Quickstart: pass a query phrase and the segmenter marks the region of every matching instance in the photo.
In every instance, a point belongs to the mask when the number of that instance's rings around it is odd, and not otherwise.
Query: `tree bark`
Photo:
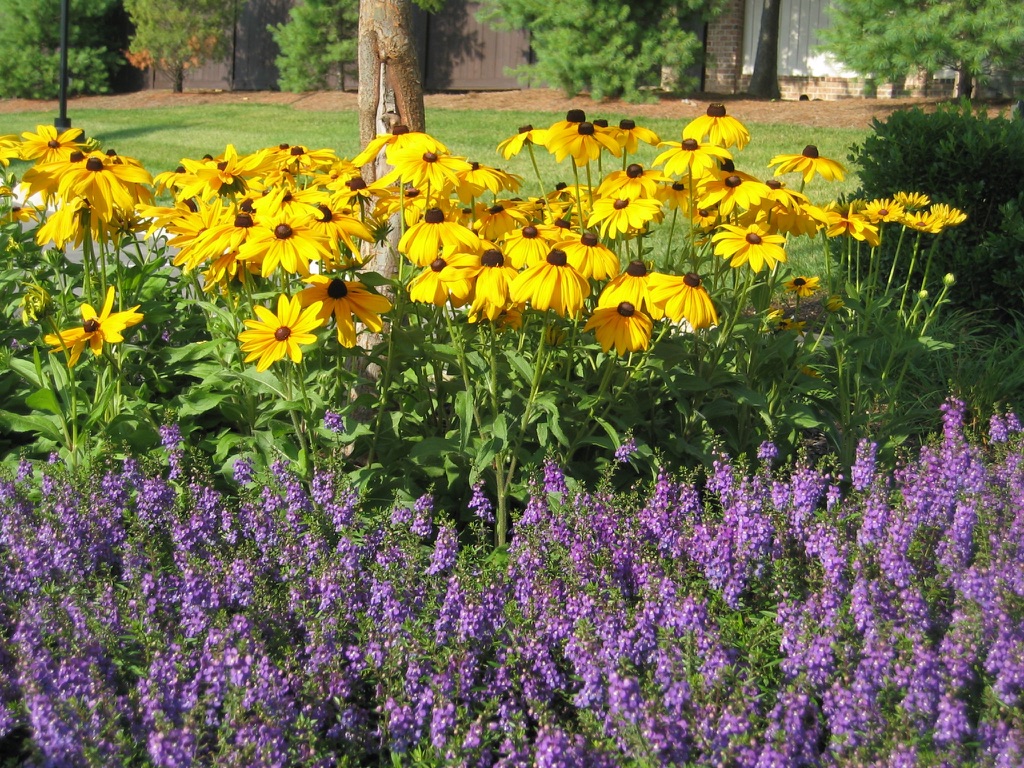
[[[758,98],[779,99],[781,95],[778,80],[778,50],[781,15],[781,0],[763,0],[762,10],[757,49],[752,76],[748,89],[748,94]]]

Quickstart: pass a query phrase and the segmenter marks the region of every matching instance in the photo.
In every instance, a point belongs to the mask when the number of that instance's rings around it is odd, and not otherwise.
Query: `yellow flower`
[[[552,244],[541,228],[529,223],[527,226],[514,230],[506,235],[502,243],[502,251],[516,269],[532,266],[543,261],[550,252]]]
[[[645,170],[640,164],[632,163],[624,170],[615,171],[608,174],[601,183],[596,192],[597,197],[608,197],[634,199],[655,197],[661,183],[670,180],[658,171]]]
[[[883,222],[891,223],[900,222],[905,214],[905,210],[903,205],[893,199],[876,199],[868,202],[860,212],[869,222],[876,224]]]
[[[357,167],[361,167],[377,157],[381,150],[385,149],[385,158],[391,165],[395,165],[393,159],[394,153],[408,151],[418,153],[432,152],[437,154],[448,153],[446,146],[428,134],[416,131],[411,131],[406,125],[395,125],[390,134],[381,134],[370,141],[365,149],[352,159],[352,163]]]
[[[331,201],[318,204],[309,225],[312,231],[317,232],[326,237],[334,257],[340,258],[338,266],[346,267],[359,261],[360,248],[353,238],[357,238],[367,242],[373,242],[374,238],[367,225],[353,216],[350,210]],[[344,243],[351,256],[343,256],[339,243]]]
[[[734,146],[739,150],[743,149],[750,139],[749,131],[736,119],[727,115],[725,106],[719,103],[709,104],[705,115],[699,117],[690,122],[683,130],[683,139],[691,138],[697,141],[703,141],[706,137],[713,144],[726,148]]]
[[[449,154],[430,151],[421,152],[416,148],[402,150],[394,150],[389,153],[389,159],[394,167],[380,182],[390,184],[400,180],[417,188],[428,189],[431,195],[447,194],[447,190],[459,188],[460,182],[460,174],[469,171],[471,167],[467,161]]]
[[[617,157],[621,155],[621,148],[610,133],[596,129],[593,123],[583,122],[559,132],[550,131],[545,146],[555,156],[556,162],[560,162],[568,156],[572,157],[576,166],[581,167],[592,161],[597,160],[603,149]]]
[[[0,136],[0,165],[7,167],[11,159],[17,159],[21,158],[21,147],[19,142],[17,136],[12,134]]]
[[[518,190],[522,181],[521,177],[487,166],[472,160],[466,170],[457,172],[459,183],[456,190],[456,194],[463,203],[469,203],[486,192],[490,192],[495,195],[502,191],[509,191],[514,192]]]
[[[893,199],[905,208],[911,210],[919,210],[928,207],[931,203],[930,197],[922,193],[912,192],[898,192],[894,194]]]
[[[489,208],[479,203],[476,208],[476,219],[473,225],[481,238],[488,240],[496,240],[519,227],[526,226],[529,222],[527,216],[519,209],[517,201],[507,200],[497,200]]]
[[[469,228],[455,221],[449,221],[442,209],[434,207],[427,210],[420,221],[408,228],[399,242],[398,247],[399,252],[404,254],[417,266],[427,267],[440,255],[447,255],[457,251],[478,251],[481,247],[480,238]]]
[[[764,183],[737,173],[724,174],[718,179],[707,183],[704,187],[699,199],[700,207],[707,208],[717,206],[723,217],[728,217],[737,206],[747,211],[759,205],[762,199],[770,196],[771,192],[770,188]]]
[[[708,328],[718,323],[718,317],[712,301],[699,276],[691,272],[683,276],[652,274],[650,280],[650,292],[652,300],[663,311],[665,316],[674,322],[686,321],[693,330]]]
[[[81,197],[88,201],[94,213],[107,223],[114,218],[115,210],[131,211],[140,199],[140,186],[150,184],[151,178],[148,172],[134,165],[109,162],[102,153],[91,153],[84,162],[72,166],[60,178],[57,193],[66,200]]]
[[[467,302],[473,290],[473,285],[462,270],[451,270],[445,257],[438,257],[427,266],[408,286],[409,294],[412,301],[422,303],[431,303],[437,306],[444,306],[450,299],[453,306],[458,307]]]
[[[819,288],[820,277],[811,277],[797,276],[785,283],[785,290],[798,294],[797,296],[805,298],[813,295]]]
[[[21,158],[30,161],[34,160],[41,164],[59,161],[67,161],[73,151],[84,149],[85,145],[78,141],[83,132],[81,128],[70,128],[59,133],[54,126],[44,125],[38,125],[35,133],[27,132],[22,133]]]
[[[302,357],[300,346],[316,342],[316,335],[312,332],[323,324],[319,316],[321,303],[316,301],[303,309],[298,297],[289,297],[283,294],[278,297],[278,306],[276,315],[264,306],[256,306],[254,310],[259,319],[248,319],[244,321],[247,329],[239,333],[238,338],[241,342],[241,351],[247,352],[246,363],[257,360],[257,372],[265,371],[273,363],[287,355],[295,363],[300,362]]]
[[[835,203],[830,203],[825,210],[828,220],[827,236],[832,237],[846,235],[865,242],[876,248],[880,243],[878,226],[872,223],[858,210],[856,202],[849,204],[845,210],[839,210]]]
[[[478,258],[479,268],[475,274],[474,295],[471,308],[473,315],[483,316],[492,321],[497,321],[502,314],[511,308],[510,287],[519,274],[508,262],[499,249],[489,248]]]
[[[703,144],[692,138],[687,138],[680,142],[663,141],[657,146],[669,148],[654,159],[654,166],[664,165],[664,173],[675,176],[690,176],[697,183],[705,176],[714,175],[718,168],[719,161],[733,158],[726,149],[712,143]]]
[[[754,272],[759,272],[766,265],[773,270],[777,263],[786,261],[786,254],[783,248],[785,237],[773,234],[758,224],[754,223],[744,227],[726,224],[721,225],[721,229],[711,237],[715,244],[715,255],[730,259],[730,267],[737,268],[748,262]]]
[[[251,189],[259,189],[258,178],[274,170],[274,160],[265,150],[248,155],[239,155],[234,146],[229,144],[220,158],[197,161],[183,158],[182,163],[188,174],[179,179],[180,185],[178,194],[180,198],[199,197],[206,199],[217,195],[236,196],[246,195]]]
[[[332,315],[336,320],[338,341],[347,349],[356,346],[356,317],[372,332],[379,333],[383,327],[381,316],[392,308],[391,302],[385,297],[373,292],[361,282],[332,278],[322,275],[312,275],[304,281],[310,286],[299,293],[298,298],[303,307],[320,304],[318,318],[322,322]]]
[[[519,275],[510,287],[510,299],[517,304],[530,303],[533,308],[542,311],[551,309],[563,317],[576,317],[582,309],[583,301],[590,293],[589,282],[568,263],[565,252],[554,248],[544,260],[530,267]]]
[[[73,367],[77,362],[87,343],[94,355],[101,354],[104,342],[113,344],[123,342],[123,330],[142,321],[143,315],[136,312],[138,305],[121,312],[112,312],[115,294],[114,287],[109,286],[101,312],[97,314],[94,308],[86,302],[81,305],[82,326],[62,331],[58,334],[49,334],[44,337],[45,342],[53,347],[51,353],[70,350],[68,365]]]
[[[770,160],[769,167],[779,165],[775,172],[776,177],[787,173],[798,172],[802,174],[805,183],[810,182],[815,173],[827,180],[843,181],[845,174],[845,168],[836,161],[820,156],[818,149],[815,145],[807,145],[800,155],[777,155]]]
[[[621,267],[619,258],[612,250],[600,243],[599,238],[594,233],[586,232],[571,239],[562,240],[556,243],[555,247],[564,251],[567,255],[569,263],[585,277],[600,280],[612,278],[619,274]]]
[[[651,319],[629,302],[624,301],[613,307],[603,307],[596,309],[583,328],[584,332],[592,329],[605,354],[614,346],[616,353],[621,356],[631,352],[647,349],[650,344],[653,324]]]
[[[841,296],[837,294],[831,294],[826,300],[824,304],[827,311],[834,313],[839,311],[844,308],[845,304]]]
[[[627,265],[626,269],[607,284],[598,298],[598,307],[615,307],[623,302],[627,302],[649,315],[656,320],[663,316],[663,310],[653,299],[651,294],[652,280],[654,273],[650,272],[642,261],[634,260]]]
[[[517,134],[500,142],[497,148],[498,152],[507,160],[518,154],[526,145],[543,145],[547,140],[548,133],[546,129],[536,129],[531,125],[524,125],[519,128]]]
[[[956,226],[961,224],[966,221],[967,215],[959,209],[950,206],[946,204],[936,203],[930,207],[929,212],[934,218],[942,222],[942,227]]]
[[[620,198],[601,198],[594,201],[587,225],[591,227],[600,224],[600,233],[602,237],[608,236],[615,237],[617,233],[629,235],[641,230],[661,213],[661,203],[655,199],[640,199],[632,200]]]
[[[326,237],[313,229],[304,221],[271,220],[268,224],[258,223],[250,231],[246,240],[239,248],[238,259],[260,264],[262,277],[269,277],[279,265],[286,273],[307,276],[310,272],[310,262],[315,261],[330,262],[332,254]]]
[[[906,226],[916,231],[931,234],[938,234],[943,229],[944,223],[943,218],[930,211],[920,211],[906,212],[901,222]]]
[[[633,119],[622,119],[619,123],[616,137],[619,143],[627,153],[632,154],[637,153],[640,141],[656,147],[659,143],[659,137],[650,129],[637,125]]]

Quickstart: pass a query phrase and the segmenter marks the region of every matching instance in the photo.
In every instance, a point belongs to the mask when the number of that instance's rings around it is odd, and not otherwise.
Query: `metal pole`
[[[69,38],[69,6],[70,0],[62,0],[61,5],[60,32],[61,41],[60,46],[61,51],[59,73],[60,80],[59,85],[59,115],[54,121],[54,127],[60,131],[64,131],[71,127],[71,122],[67,115],[68,58]]]

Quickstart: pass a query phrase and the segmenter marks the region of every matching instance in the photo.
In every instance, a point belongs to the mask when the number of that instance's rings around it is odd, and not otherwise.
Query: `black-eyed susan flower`
[[[727,115],[725,106],[720,103],[713,103],[708,106],[706,114],[695,119],[685,126],[683,130],[683,138],[704,141],[706,137],[711,143],[726,148],[734,146],[741,151],[750,140],[750,133],[741,122],[732,116]]]
[[[7,167],[11,159],[19,159],[21,156],[21,149],[20,142],[15,134],[0,136],[0,165]]]
[[[626,268],[606,285],[598,299],[598,307],[614,307],[626,301],[656,320],[663,316],[663,310],[653,299],[651,294],[652,276],[654,275],[642,261],[634,260],[628,264]]]
[[[496,240],[518,228],[526,226],[529,222],[527,216],[519,207],[518,201],[508,200],[497,200],[491,205],[477,204],[475,212],[475,220],[472,226],[484,240]]]
[[[219,195],[228,196],[243,196],[254,190],[258,191],[260,187],[257,180],[274,169],[274,161],[265,150],[246,155],[240,155],[233,145],[229,144],[219,158],[198,161],[184,158],[181,162],[189,175],[182,178],[178,194],[182,197],[198,197],[207,198]]]
[[[556,132],[549,132],[545,146],[555,157],[557,163],[571,156],[576,166],[581,167],[592,161],[596,161],[604,149],[616,157],[621,156],[621,147],[610,132],[596,129],[593,123],[583,122],[572,128]]]
[[[460,174],[469,170],[471,166],[465,159],[448,154],[429,151],[421,152],[414,148],[403,150],[392,150],[388,155],[394,169],[381,179],[381,183],[393,183],[400,180],[415,187],[429,190],[432,195],[444,194],[449,190],[457,189],[460,183]]]
[[[778,165],[775,171],[775,176],[794,172],[801,173],[804,183],[809,183],[815,174],[827,180],[842,181],[845,177],[845,168],[838,162],[820,155],[817,147],[813,145],[807,145],[800,155],[790,154],[775,155],[769,162],[769,167]]]
[[[605,280],[613,278],[619,274],[621,268],[619,257],[610,249],[601,243],[596,234],[590,232],[586,232],[569,239],[557,241],[555,247],[566,252],[570,264],[586,277],[598,280]]]
[[[816,277],[797,276],[793,278],[785,283],[785,289],[790,292],[795,293],[798,297],[805,298],[810,297],[819,290],[820,284],[820,278]]]
[[[104,303],[99,314],[89,303],[83,303],[80,309],[83,325],[62,331],[58,334],[47,334],[43,340],[52,347],[51,353],[63,351],[69,355],[68,362],[69,368],[77,363],[87,344],[95,356],[102,353],[104,343],[116,344],[124,341],[123,333],[127,328],[137,324],[143,320],[143,315],[137,312],[138,305],[121,312],[112,312],[115,296],[114,286],[110,286],[107,291]]]
[[[656,196],[659,185],[670,180],[660,172],[653,170],[645,170],[640,164],[630,163],[625,170],[614,171],[605,176],[596,192],[597,197],[607,197],[635,199],[642,198],[651,198]]]
[[[619,234],[629,235],[640,231],[661,214],[661,202],[655,199],[631,199],[619,197],[616,198],[601,198],[594,201],[587,223],[588,228],[599,225],[601,237],[615,237]]]
[[[114,218],[115,209],[131,211],[140,199],[140,187],[152,183],[148,171],[134,165],[110,162],[100,153],[92,153],[81,163],[73,165],[60,178],[57,194],[67,200],[78,197],[86,199],[95,215],[108,222]]]
[[[633,119],[621,119],[618,125],[618,130],[614,132],[619,143],[625,151],[630,154],[636,153],[641,142],[654,146],[659,145],[659,138],[655,132],[643,126],[638,126]]]
[[[894,193],[893,199],[907,210],[914,211],[926,208],[931,204],[931,200],[929,196],[923,193],[915,192],[901,192]]]
[[[252,209],[261,219],[277,218],[289,219],[304,218],[311,215],[311,208],[327,201],[329,197],[326,190],[314,187],[299,188],[290,182],[266,188],[263,194],[252,199]]]
[[[354,216],[347,207],[335,207],[329,201],[316,205],[312,217],[308,223],[310,228],[326,237],[333,256],[339,260],[336,266],[346,267],[351,265],[361,250],[354,238],[373,243],[374,237],[367,225]],[[342,253],[340,243],[344,244],[353,257]]]
[[[471,308],[473,315],[485,317],[492,322],[496,321],[511,307],[510,287],[519,274],[497,248],[489,248],[477,259],[478,266],[474,274],[474,290]],[[458,266],[457,260],[463,256],[456,253],[453,257],[452,266]]]
[[[655,199],[659,200],[666,207],[670,210],[674,210],[681,209],[685,211],[689,211],[690,201],[690,192],[687,184],[679,181],[673,183],[660,185],[655,194]]]
[[[650,344],[653,325],[652,319],[627,300],[614,306],[602,307],[595,310],[584,327],[584,332],[592,330],[605,353],[614,347],[617,355],[621,356],[633,352],[647,349]]]
[[[552,249],[544,260],[530,267],[518,275],[510,287],[510,298],[514,304],[524,304],[528,302],[535,309],[541,311],[552,310],[564,317],[576,317],[581,311],[584,299],[591,293],[588,281],[574,268],[569,264],[565,252],[557,249]]]
[[[829,237],[848,236],[867,243],[872,246],[878,246],[880,242],[878,226],[870,222],[861,212],[858,201],[853,201],[843,208],[841,208],[833,202],[824,208],[828,219],[828,224],[826,232]]]
[[[655,305],[659,307],[666,317],[674,322],[686,321],[693,330],[708,328],[718,323],[718,316],[710,296],[705,288],[699,275],[693,272],[680,276],[656,273],[651,275],[650,284],[650,294]]]
[[[737,207],[743,210],[748,210],[759,205],[762,199],[770,195],[770,188],[764,183],[738,173],[723,173],[719,179],[707,182],[703,187],[699,197],[699,205],[704,208],[717,207],[723,217],[728,217]]]
[[[186,272],[195,269],[203,262],[214,259],[226,254],[237,254],[240,247],[247,239],[255,224],[252,214],[241,212],[233,213],[233,206],[225,206],[217,202],[202,206],[203,213],[184,219],[199,224],[198,230],[193,232],[186,230],[186,234],[175,236],[171,242],[179,250],[173,261],[174,266],[182,266]]]
[[[416,265],[426,267],[441,255],[446,255],[456,251],[479,251],[481,245],[479,236],[466,226],[454,220],[438,207],[427,209],[421,220],[407,229],[398,244],[398,250],[405,255]]]
[[[547,139],[548,133],[547,129],[536,129],[531,125],[524,125],[519,128],[516,134],[499,143],[497,151],[507,160],[520,153],[523,148],[529,145],[543,145]]]
[[[772,233],[757,223],[743,227],[726,224],[721,225],[720,229],[712,237],[716,255],[730,260],[730,266],[736,268],[748,263],[755,272],[760,272],[765,265],[773,270],[777,263],[786,261],[786,254],[783,247],[785,240],[783,236]]]
[[[304,276],[309,275],[311,261],[329,262],[332,256],[330,245],[326,237],[309,226],[308,221],[291,221],[271,220],[266,223],[258,222],[249,233],[245,242],[239,247],[238,260],[259,263],[261,275],[266,278],[279,267],[289,274]]]
[[[443,143],[426,133],[417,131],[411,131],[406,125],[395,125],[390,133],[379,135],[370,141],[364,149],[351,162],[359,168],[376,158],[382,149],[385,151],[385,157],[390,164],[394,165],[393,153],[407,151],[421,154],[427,152],[442,154],[449,152]]]
[[[26,131],[21,134],[21,142],[20,155],[23,160],[45,163],[68,160],[72,152],[85,150],[85,145],[79,141],[83,132],[81,128],[71,128],[58,132],[54,126],[44,125],[38,125],[35,133]]]
[[[521,269],[525,266],[532,266],[541,262],[547,257],[552,247],[552,243],[548,236],[550,232],[546,232],[539,227],[532,224],[528,224],[523,227],[509,232],[502,240],[502,252],[514,268]]]
[[[684,138],[681,142],[663,141],[657,146],[667,148],[656,157],[653,164],[658,167],[664,165],[664,172],[670,176],[691,177],[696,184],[708,177],[713,179],[721,161],[733,158],[725,148],[713,143],[702,143],[692,138]]]
[[[936,203],[930,207],[929,212],[934,218],[942,222],[942,228],[961,225],[967,219],[967,215],[960,209],[941,203]]]
[[[516,192],[522,183],[521,177],[506,172],[471,160],[467,169],[456,172],[459,182],[456,188],[456,194],[463,203],[468,203],[473,199],[481,196],[486,192],[496,195],[503,191]]]
[[[319,316],[321,308],[320,302],[314,302],[303,308],[298,297],[289,297],[283,294],[278,297],[277,314],[260,305],[253,307],[258,319],[245,319],[246,330],[239,333],[238,338],[241,342],[241,351],[248,353],[244,362],[257,361],[257,371],[262,372],[275,362],[287,356],[295,363],[300,363],[302,356],[301,346],[316,342],[315,330],[324,323]]]
[[[432,262],[415,278],[410,282],[408,288],[410,299],[415,302],[433,304],[440,307],[446,305],[450,299],[453,306],[458,307],[466,303],[472,293],[473,285],[464,272],[450,269],[446,258],[439,256]],[[445,276],[446,271],[454,273]]]
[[[895,200],[896,199],[876,199],[868,201],[861,210],[860,212],[870,223],[877,224],[881,222],[892,223],[897,223],[901,221],[905,212],[904,206]]]
[[[391,303],[387,298],[372,291],[360,281],[347,281],[340,278],[321,275],[311,275],[304,281],[310,286],[299,292],[298,299],[303,307],[319,304],[318,319],[323,322],[333,315],[336,323],[338,342],[349,349],[356,345],[356,318],[372,332],[379,333],[383,327],[382,315],[391,309]]]

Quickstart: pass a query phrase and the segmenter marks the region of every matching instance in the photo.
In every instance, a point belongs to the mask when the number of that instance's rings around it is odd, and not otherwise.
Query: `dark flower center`
[[[245,198],[239,205],[239,209],[244,212],[249,213],[253,213],[255,209],[251,198]]]
[[[533,239],[539,237],[539,231],[536,227],[532,225],[528,225],[522,229],[522,237],[529,239]]]
[[[699,208],[697,212],[700,217],[705,218],[709,217],[712,214],[710,209]]]
[[[518,134],[527,133],[533,129],[533,125],[529,124],[518,127]]]
[[[684,275],[683,281],[685,285],[691,288],[696,288],[700,287],[701,283],[701,278],[695,273],[691,272]]]
[[[62,145],[55,139],[52,139],[47,142],[47,146],[52,149],[58,148]]]
[[[486,267],[500,267],[504,265],[504,258],[501,252],[495,249],[489,249],[482,254],[481,259],[481,264]]]
[[[683,192],[687,190],[686,185],[680,182],[674,182],[671,187],[673,191],[678,192]]]
[[[323,204],[320,204],[317,206],[320,213],[318,220],[323,223],[330,222],[333,218],[333,213],[329,207]]]
[[[227,161],[219,161],[216,166],[219,171],[223,171],[227,169],[228,165]]]
[[[285,326],[281,326],[275,331],[274,336],[277,341],[282,342],[286,341],[290,337],[291,333],[291,329]]]
[[[421,194],[419,189],[415,188],[416,187],[407,186],[404,191],[404,196],[409,199],[417,197]]]
[[[345,281],[335,278],[329,283],[327,290],[327,295],[331,298],[336,300],[344,297],[347,295],[348,291]]]
[[[803,277],[798,277],[793,280],[793,285],[799,288],[805,285],[807,281]]]
[[[503,213],[505,209],[501,204],[495,204],[487,210],[490,215],[497,215]]]
[[[573,123],[583,123],[586,119],[585,111],[581,109],[571,109],[567,111],[566,122]]]
[[[290,148],[290,155],[294,157],[300,156],[305,154],[305,149],[300,146],[295,146]]]
[[[564,229],[568,229],[571,228],[571,223],[568,219],[562,218],[558,218],[553,222],[553,226]]]
[[[726,114],[726,109],[723,103],[715,103],[709,105],[705,114],[710,117],[724,117]]]
[[[111,157],[112,158],[117,157],[117,153],[115,149],[111,148],[110,148],[105,153],[107,157]]]
[[[433,261],[430,265],[430,269],[435,272],[439,272],[443,270],[447,265],[446,261],[442,258],[439,257]]]
[[[687,138],[682,141],[681,144],[682,149],[690,152],[695,151],[699,148],[699,142],[691,138]]]
[[[350,179],[345,182],[346,186],[352,191],[356,191],[366,189],[367,185],[365,181],[361,176],[357,176]]]
[[[599,241],[596,234],[589,232],[585,232],[581,237],[581,242],[584,246],[589,247],[593,247],[597,245]]]
[[[629,119],[622,119],[619,124],[619,128],[623,130],[633,130],[636,126],[635,120]]]
[[[578,125],[577,131],[579,135],[593,135],[595,131],[594,124],[587,122],[583,122]]]
[[[411,131],[406,125],[399,124],[394,126],[392,130],[392,135],[397,136],[407,134]]]
[[[734,188],[738,187],[742,183],[742,179],[736,175],[731,175],[725,179],[725,184],[727,187]]]
[[[285,223],[283,223],[276,226],[274,230],[275,237],[279,239],[287,239],[291,237],[293,233],[291,226]]]
[[[768,179],[765,183],[768,187],[774,190],[782,189],[782,183],[776,179]]]
[[[720,168],[722,171],[731,173],[735,171],[735,166],[734,162],[730,159],[722,159],[719,164]]]
[[[629,302],[622,302],[617,306],[617,311],[620,316],[626,317],[630,317],[634,315],[636,310],[634,305]]]
[[[241,228],[248,228],[253,226],[254,222],[250,214],[242,212],[236,215],[234,222],[234,227]]]
[[[286,203],[292,202],[294,198],[293,197],[292,193],[289,191],[283,195],[281,202]]]
[[[424,221],[429,224],[438,224],[443,223],[445,219],[444,214],[439,208],[431,208],[424,213]]]
[[[290,145],[287,143],[281,143],[278,148],[283,151],[289,149]]]
[[[887,208],[882,208],[878,210],[878,215],[882,217],[888,216],[890,212]]]
[[[562,249],[552,249],[546,258],[547,263],[559,267],[566,266],[567,262],[567,255]]]
[[[178,165],[180,166],[177,166],[174,172],[179,174],[187,172],[183,165]]]
[[[480,167],[480,166],[479,162],[475,161],[470,162],[471,167],[471,171],[478,171]]]
[[[194,199],[190,198],[185,201],[186,207],[193,213],[197,213],[199,209],[198,205]]]
[[[807,145],[804,149],[802,153],[804,157],[815,159],[819,157],[819,152],[818,148],[814,145]]]
[[[100,328],[100,324],[96,318],[91,318],[83,323],[83,328],[86,333],[93,333],[97,332]]]
[[[629,206],[629,199],[617,199],[612,206],[616,210],[622,210]]]
[[[555,191],[561,191],[567,188],[567,183],[563,182],[558,182],[555,186]]]
[[[103,170],[104,166],[103,162],[100,158],[96,157],[90,157],[86,162],[86,168],[88,171],[97,172]]]
[[[648,271],[646,265],[641,261],[634,260],[630,262],[626,269],[626,274],[632,277],[643,277],[647,275]]]
[[[626,174],[628,178],[634,179],[643,176],[644,170],[642,166],[638,164],[634,163],[628,166],[626,170]]]
[[[593,120],[593,125],[596,127],[607,128],[609,124],[607,119],[597,119]]]
[[[422,156],[423,161],[429,163],[433,163],[437,162],[439,158],[437,154],[433,152],[425,152]]]
[[[746,242],[752,245],[758,245],[762,243],[762,237],[756,233],[751,232],[746,234],[745,238]]]

